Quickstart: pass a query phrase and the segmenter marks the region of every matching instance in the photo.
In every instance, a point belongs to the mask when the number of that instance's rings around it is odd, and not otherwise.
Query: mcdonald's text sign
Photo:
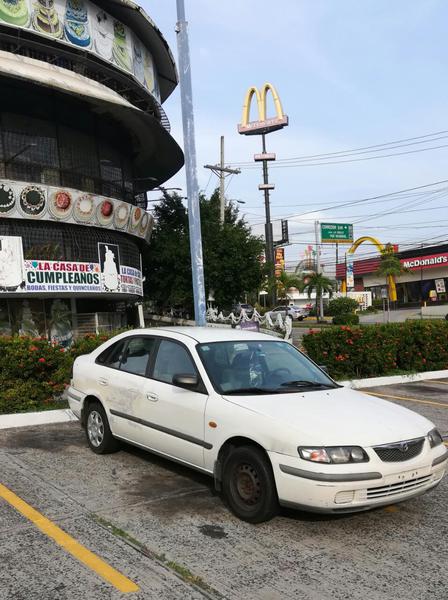
[[[238,133],[245,135],[257,135],[269,133],[273,131],[278,130],[288,125],[288,117],[284,114],[280,99],[274,86],[270,83],[266,83],[261,90],[253,86],[247,91],[244,104],[241,124],[238,125]],[[275,117],[267,117],[267,95],[270,90],[276,113]],[[255,95],[258,111],[258,120],[250,121],[250,112],[252,100]]]

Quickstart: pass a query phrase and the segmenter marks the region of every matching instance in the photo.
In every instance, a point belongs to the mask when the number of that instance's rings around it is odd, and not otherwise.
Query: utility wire
[[[356,153],[361,151],[390,146],[407,142],[411,142],[414,140],[420,140],[426,138],[434,138],[434,136],[440,136],[444,134],[448,134],[448,130],[443,130],[437,132],[393,141],[380,144],[372,145],[346,150],[310,155],[305,155],[283,159],[279,159],[279,162],[298,160],[304,160],[334,156],[350,153]],[[251,162],[243,161],[233,163],[231,164],[239,165],[254,164]],[[428,143],[435,140],[427,140]],[[414,142],[417,143],[426,143],[424,142]],[[386,150],[389,148],[383,148]]]

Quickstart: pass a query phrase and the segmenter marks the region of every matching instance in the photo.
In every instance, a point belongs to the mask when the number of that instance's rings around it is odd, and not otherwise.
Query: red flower
[[[40,363],[44,363],[46,362],[45,358],[42,357],[38,359],[39,364]]]
[[[35,346],[31,346],[30,349],[31,352],[36,351],[39,349]]]

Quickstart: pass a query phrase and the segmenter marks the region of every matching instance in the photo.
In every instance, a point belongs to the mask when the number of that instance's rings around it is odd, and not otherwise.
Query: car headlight
[[[443,439],[440,433],[437,428],[433,428],[427,435],[429,443],[431,448],[435,447],[443,443]]]
[[[301,458],[312,462],[332,464],[357,463],[364,462],[368,462],[369,458],[366,452],[361,447],[351,446],[342,446],[340,447],[298,447],[298,451]]]

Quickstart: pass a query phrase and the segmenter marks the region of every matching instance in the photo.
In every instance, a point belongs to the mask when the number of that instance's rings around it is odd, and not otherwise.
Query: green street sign
[[[321,231],[321,243],[353,243],[353,224],[331,223],[320,223]]]

